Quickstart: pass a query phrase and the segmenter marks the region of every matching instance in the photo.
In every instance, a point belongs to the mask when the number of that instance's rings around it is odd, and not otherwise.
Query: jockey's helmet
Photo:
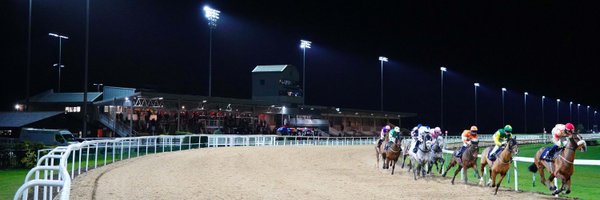
[[[392,128],[388,125],[387,125],[382,129],[386,130],[390,130]]]
[[[470,129],[471,134],[473,134],[477,133],[478,129],[477,126],[471,126]]]
[[[394,126],[394,131],[398,133],[400,132],[400,129],[397,125],[395,128]]]
[[[512,126],[511,125],[507,125],[504,127],[504,131],[507,133],[511,133],[512,131]]]
[[[573,124],[572,123],[569,123],[565,124],[565,129],[568,131],[574,131],[575,128]]]

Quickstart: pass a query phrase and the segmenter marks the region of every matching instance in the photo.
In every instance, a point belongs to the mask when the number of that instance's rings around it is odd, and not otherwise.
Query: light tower
[[[212,95],[212,34],[214,29],[216,29],[217,23],[217,22],[219,18],[220,11],[213,9],[208,6],[204,6],[203,9],[205,13],[205,17],[207,18],[210,31],[209,32],[209,78],[208,83],[209,81],[209,87],[208,96],[211,97]]]

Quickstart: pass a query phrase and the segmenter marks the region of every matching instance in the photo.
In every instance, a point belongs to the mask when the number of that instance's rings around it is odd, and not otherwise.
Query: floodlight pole
[[[524,130],[526,134],[527,132],[527,100],[528,92],[524,92]]]
[[[87,108],[87,104],[88,82],[88,75],[89,53],[89,14],[90,10],[89,5],[90,4],[89,0],[86,0],[86,12],[85,33],[85,54],[84,75],[84,80],[83,107],[83,133],[81,133],[87,137],[87,123],[88,117]]]
[[[475,125],[478,125],[477,114],[477,88],[481,85],[478,83],[474,83],[474,91],[475,97],[474,95],[475,103]]]
[[[31,56],[31,28],[32,8],[32,0],[29,0],[28,15],[28,30],[27,49],[27,53],[26,74],[26,94],[25,107],[25,111],[29,110],[30,90],[30,76]]]
[[[383,111],[383,101],[384,97],[383,88],[383,63],[388,61],[388,58],[386,57],[380,56],[379,59],[381,68],[380,73],[380,111]]]
[[[59,42],[59,48],[58,63],[53,65],[54,66],[58,68],[58,85],[57,92],[60,92],[61,90],[61,68],[65,67],[62,64],[62,39],[69,39],[69,37],[67,36],[61,35],[54,33],[50,33],[47,35],[58,38]]]
[[[443,89],[444,83],[443,85],[444,79],[444,72],[448,71],[446,67],[440,67],[441,75],[441,86],[440,95],[441,99],[440,108],[440,127],[443,131],[444,129],[444,124],[443,117],[444,117],[443,113],[444,109],[443,104],[444,103],[443,98]]]
[[[307,48],[311,48],[311,43],[313,42],[306,40],[300,40],[300,48],[304,49],[303,50],[303,68],[302,79],[303,77],[302,84],[303,84],[302,89],[302,96],[304,100],[304,103],[306,100],[306,86],[305,88],[306,80],[306,58],[305,60],[306,50]]]
[[[544,109],[545,96],[542,96],[541,100],[542,116],[542,126],[544,133],[545,131],[545,123],[544,116],[545,118]]]
[[[501,90],[502,92],[502,96],[501,94],[502,98],[502,125],[506,124],[505,121],[505,100],[504,102],[505,93],[507,90],[506,88],[502,88]]]
[[[213,31],[216,27],[217,25],[217,21],[219,18],[220,11],[211,8],[205,5],[203,9],[205,13],[205,17],[208,19],[209,31],[209,66],[208,95],[210,98],[212,95],[212,37]]]
[[[560,99],[558,99],[556,100],[557,104],[556,103],[557,106],[557,123],[559,123],[559,107]]]

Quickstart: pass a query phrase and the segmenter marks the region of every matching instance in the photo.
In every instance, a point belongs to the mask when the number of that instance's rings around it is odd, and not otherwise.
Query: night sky
[[[541,95],[547,96],[544,106],[546,129],[550,129],[557,120],[556,99],[561,98],[559,122],[581,122],[587,126],[586,106],[590,104],[590,117],[599,108],[597,82],[600,45],[600,18],[595,5],[540,1],[509,3],[469,3],[409,1],[402,3],[375,3],[367,1],[314,2],[302,1],[207,1],[91,0],[90,26],[89,91],[97,90],[91,83],[151,89],[163,92],[207,95],[209,29],[201,7],[208,4],[222,13],[213,37],[213,96],[251,98],[251,70],[258,64],[292,64],[302,68],[302,52],[298,45],[301,38],[312,41],[312,48],[307,50],[307,104],[379,110],[380,56],[388,57],[390,62],[384,64],[385,110],[418,113],[418,117],[403,121],[404,128],[419,123],[435,126],[440,125],[440,66],[446,66],[449,71],[444,74],[444,125],[455,134],[474,123],[474,82],[481,82],[478,92],[478,124],[483,133],[488,133],[502,126],[501,87],[505,87],[505,122],[512,124],[516,132],[523,132],[525,128],[523,92],[527,91],[527,132],[542,132]],[[57,86],[58,71],[50,66],[58,61],[58,40],[47,35],[50,31],[71,37],[63,45],[63,91],[82,91],[85,42],[85,0],[33,0],[32,37],[32,95]],[[15,102],[25,98],[28,0],[6,0],[0,2],[0,11],[2,19],[1,91],[0,110],[13,110]],[[574,102],[572,120],[569,114],[569,100]],[[582,104],[578,118],[576,103]]]

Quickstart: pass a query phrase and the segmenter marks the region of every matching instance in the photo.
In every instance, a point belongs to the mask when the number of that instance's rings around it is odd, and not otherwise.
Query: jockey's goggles
[[[472,135],[473,134],[477,134],[478,131],[470,131]]]

